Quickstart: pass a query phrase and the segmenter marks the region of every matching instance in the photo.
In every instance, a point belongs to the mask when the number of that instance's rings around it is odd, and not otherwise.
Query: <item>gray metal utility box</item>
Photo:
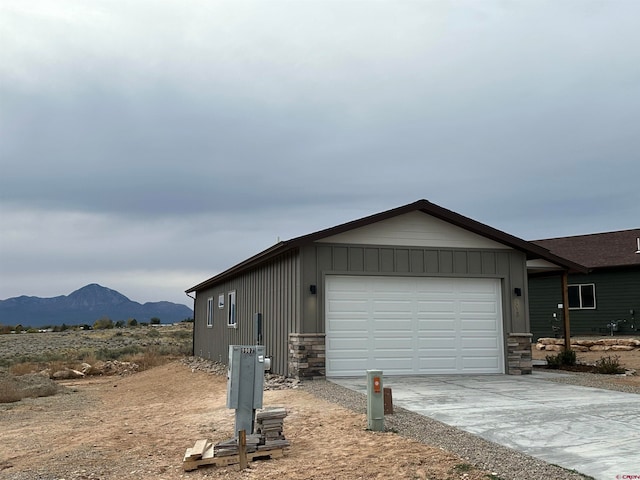
[[[227,395],[227,408],[236,409],[236,420],[235,433],[243,429],[248,434],[253,433],[255,410],[263,407],[263,397],[265,362],[265,347],[258,345],[230,345],[229,350],[229,364]]]

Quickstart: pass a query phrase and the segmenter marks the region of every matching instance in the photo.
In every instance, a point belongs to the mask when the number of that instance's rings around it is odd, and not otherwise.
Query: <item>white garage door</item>
[[[500,284],[499,279],[473,278],[350,276],[327,276],[325,285],[326,351],[326,376],[362,376],[367,369],[380,369],[387,375],[428,374],[457,374],[504,373]]]

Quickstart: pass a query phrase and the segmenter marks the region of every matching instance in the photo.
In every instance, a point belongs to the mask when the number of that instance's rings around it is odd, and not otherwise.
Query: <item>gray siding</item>
[[[620,327],[618,334],[637,334],[640,328],[640,269],[620,269],[622,270],[599,271],[585,275],[569,275],[569,284],[595,284],[596,309],[570,310],[570,321],[571,335],[608,335],[607,324],[613,321],[627,320]],[[529,281],[531,304],[531,330],[535,339],[562,333],[562,312],[557,309],[557,304],[562,303],[560,277],[532,277]],[[552,328],[552,313],[557,313],[559,321],[554,323],[561,328],[557,333]],[[635,311],[635,322],[631,321],[630,309]]]
[[[512,250],[469,250],[448,248],[444,249],[412,247],[367,246],[315,244],[302,248],[302,273],[304,305],[301,333],[324,332],[324,275],[331,274],[394,275],[480,277],[500,278],[502,282],[504,329],[505,333],[529,333],[526,264],[526,259],[523,253]],[[309,285],[317,285],[317,294],[312,296],[309,292]],[[512,293],[516,287],[522,290],[522,297],[514,297]]]
[[[254,330],[253,319],[254,313],[259,312],[263,314],[263,343],[266,348],[266,355],[272,356],[272,371],[279,374],[287,374],[288,364],[288,334],[299,330],[299,320],[301,316],[300,267],[298,251],[284,255],[256,269],[204,290],[197,292],[196,298],[194,354],[208,359],[227,363],[229,345],[254,343]],[[237,328],[227,327],[228,304],[227,293],[236,290]],[[213,327],[207,327],[207,300],[210,296],[214,298]],[[218,297],[221,293],[225,295],[225,304],[223,309],[218,309]]]

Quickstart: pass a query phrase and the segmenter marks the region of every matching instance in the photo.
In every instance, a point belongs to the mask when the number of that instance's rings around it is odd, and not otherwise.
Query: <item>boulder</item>
[[[574,350],[580,352],[584,352],[589,351],[590,347],[589,346],[579,345],[571,345],[572,350]]]
[[[546,345],[545,348],[546,351],[554,351],[559,352],[565,349],[564,348],[562,345],[557,345],[553,344],[555,345]]]
[[[51,378],[58,380],[72,379],[81,378],[85,376],[83,373],[77,370],[71,369],[65,368],[67,369],[57,371],[52,374]]]
[[[635,347],[634,346],[626,345],[612,345],[611,348],[611,350],[616,351],[630,351],[635,349]]]
[[[604,345],[598,344],[590,347],[590,351],[606,351],[611,349],[611,346],[607,345]]]
[[[545,350],[546,345],[541,343],[536,343],[535,347],[537,351],[538,350],[541,351],[541,350]]]

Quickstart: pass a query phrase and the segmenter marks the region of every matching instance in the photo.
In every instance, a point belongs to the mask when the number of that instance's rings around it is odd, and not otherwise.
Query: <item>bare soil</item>
[[[285,435],[292,443],[284,458],[252,462],[248,470],[240,471],[238,466],[220,467],[204,467],[192,472],[183,472],[182,459],[186,449],[203,437],[215,442],[233,438],[234,412],[226,408],[226,377],[189,369],[184,363],[177,361],[126,377],[102,377],[63,382],[70,392],[50,397],[25,399],[17,403],[0,405],[0,479],[177,479],[181,478],[276,479],[368,479],[372,478],[461,479],[474,480],[492,478],[489,473],[476,469],[451,453],[389,433],[366,431],[366,417],[324,401],[299,388],[265,392],[264,406],[286,406]]]

